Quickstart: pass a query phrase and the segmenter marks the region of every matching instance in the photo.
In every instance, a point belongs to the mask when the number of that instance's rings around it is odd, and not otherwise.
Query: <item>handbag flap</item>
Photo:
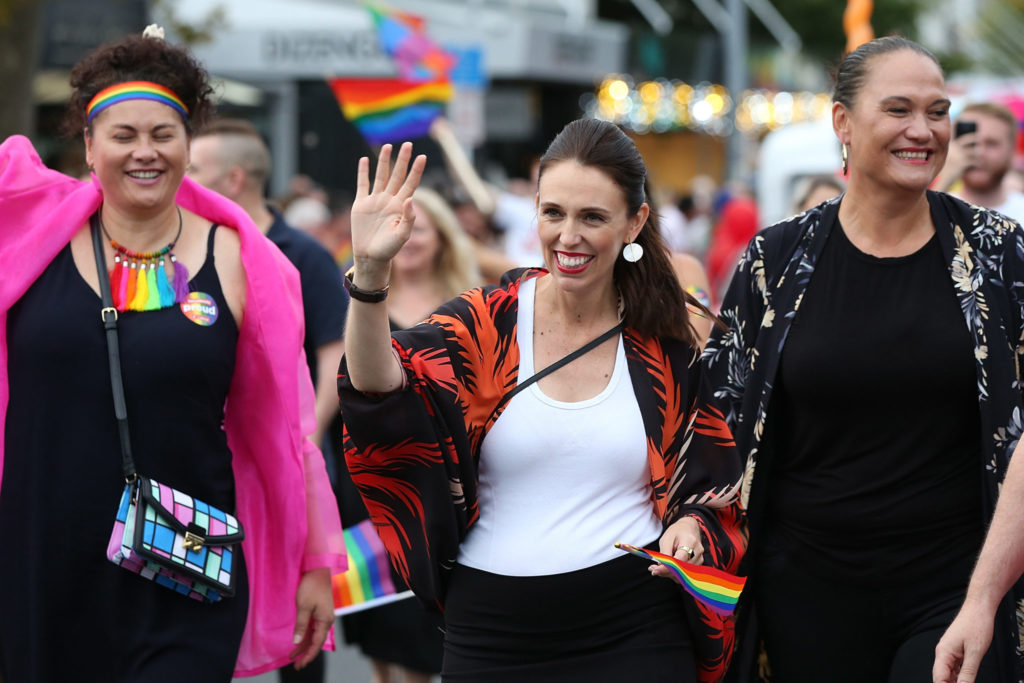
[[[139,476],[139,490],[145,503],[153,508],[176,533],[183,534],[190,533],[201,538],[204,546],[223,546],[241,542],[244,538],[244,532],[241,525],[234,516],[168,486],[151,479]]]

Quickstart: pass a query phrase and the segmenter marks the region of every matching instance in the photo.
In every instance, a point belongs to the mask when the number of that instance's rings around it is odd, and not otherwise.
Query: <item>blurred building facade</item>
[[[177,0],[155,3],[144,0],[46,0],[42,27],[42,57],[35,83],[40,149],[47,162],[73,173],[82,171],[80,144],[60,141],[56,133],[70,90],[67,84],[70,68],[82,55],[104,42],[139,32],[148,23],[157,22],[169,27],[168,39],[180,40],[172,25],[202,26],[213,9],[222,17],[211,27],[209,40],[190,46],[215,79],[223,113],[242,116],[254,122],[270,143],[275,162],[271,191],[282,192],[293,173],[306,173],[328,187],[352,189],[357,158],[369,151],[358,132],[345,121],[325,79],[336,77],[384,77],[396,75],[391,62],[381,49],[371,16],[359,0]],[[514,174],[527,172],[530,154],[541,150],[566,122],[580,115],[580,97],[592,91],[606,74],[625,70],[630,31],[620,22],[600,20],[596,0],[389,0],[388,5],[423,17],[430,38],[457,53],[471,55],[477,87],[459,88],[449,110],[458,135],[481,158]],[[424,141],[422,148],[430,153],[430,141]]]
[[[597,18],[595,0],[394,0],[390,5],[423,17],[430,37],[444,47],[472,57],[479,72],[477,87],[458,88],[450,109],[457,133],[469,147],[483,145],[482,154],[499,157],[506,167],[519,165],[514,150],[541,148],[565,122],[579,115],[579,98],[606,74],[624,68],[628,35],[626,27]],[[343,120],[325,79],[335,77],[386,77],[396,74],[390,60],[382,53],[371,16],[356,0],[217,0],[224,9],[226,26],[215,33],[212,40],[193,49],[214,75],[256,87],[263,97],[245,113],[267,134],[275,157],[275,190],[294,172],[304,172],[327,186],[354,187],[355,159],[367,151],[356,131]],[[174,8],[181,21],[199,21],[210,6],[210,0],[179,0]]]

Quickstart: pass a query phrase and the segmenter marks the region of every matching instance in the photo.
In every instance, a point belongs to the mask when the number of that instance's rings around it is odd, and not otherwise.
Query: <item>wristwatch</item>
[[[373,290],[365,290],[355,285],[352,278],[355,270],[355,265],[348,269],[343,278],[343,284],[352,299],[362,302],[369,303],[376,303],[383,302],[387,297],[390,284],[386,285],[383,289]]]

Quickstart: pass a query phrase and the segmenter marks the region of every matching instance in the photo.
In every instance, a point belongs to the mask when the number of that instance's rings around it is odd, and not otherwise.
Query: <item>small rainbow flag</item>
[[[370,520],[366,519],[352,527],[344,529],[343,533],[348,559],[348,569],[343,573],[333,575],[332,582],[335,615],[339,616],[379,606],[413,596],[411,591],[397,592],[391,577],[390,566],[385,549]]]
[[[399,79],[361,79],[335,78],[328,81],[345,117],[357,127],[369,144],[373,145],[410,140],[427,135],[431,123],[444,112],[445,103],[452,97],[452,85],[446,80],[419,82],[410,82]]]
[[[668,567],[676,576],[687,592],[722,616],[728,616],[732,614],[746,582],[746,577],[738,577],[718,569],[686,563],[665,554],[623,543],[615,543],[615,547],[635,555]]]

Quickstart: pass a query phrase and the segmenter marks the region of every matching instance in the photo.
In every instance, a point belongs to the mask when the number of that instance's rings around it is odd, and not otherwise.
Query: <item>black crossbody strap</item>
[[[105,329],[115,414],[117,421],[122,454],[122,468],[127,482],[132,483],[137,476],[132,455],[127,411],[122,379],[117,327],[117,311],[113,304],[105,258],[105,254],[98,219],[98,213],[89,218],[102,302],[101,317]]]
[[[620,323],[581,347],[536,373],[504,394],[492,412],[486,424],[491,424],[498,412],[502,410],[514,396],[529,386],[590,351],[620,333],[624,327],[624,323]]]
[[[624,326],[622,322],[583,346],[534,374],[508,392],[503,402],[507,403],[517,394],[529,386],[590,351],[620,333]]]

